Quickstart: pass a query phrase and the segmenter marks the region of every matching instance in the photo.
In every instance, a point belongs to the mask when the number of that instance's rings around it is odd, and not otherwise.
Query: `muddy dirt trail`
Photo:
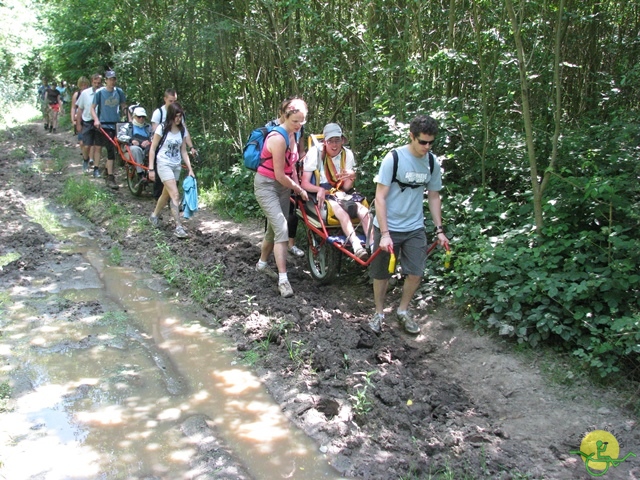
[[[408,336],[391,320],[378,336],[366,326],[374,307],[370,287],[358,269],[349,267],[330,285],[320,286],[310,277],[306,260],[289,258],[289,277],[296,295],[282,300],[274,282],[254,272],[261,238],[260,221],[237,225],[204,208],[185,223],[190,239],[176,240],[168,214],[157,232],[147,222],[154,201],[149,197],[132,197],[119,173],[120,191],[107,190],[103,180],[92,180],[106,196],[105,211],[117,204],[132,213],[115,239],[109,236],[114,227],[106,213],[80,228],[90,240],[86,249],[68,249],[68,238],[37,223],[32,205],[44,205],[46,214],[58,219],[74,216],[54,205],[67,177],[82,177],[80,153],[69,133],[48,134],[36,123],[3,132],[0,154],[0,258],[5,259],[0,276],[0,385],[6,385],[0,416],[0,478],[316,478],[407,479],[450,478],[475,479],[587,479],[607,468],[602,479],[640,479],[640,457],[595,463],[591,474],[576,451],[587,448],[585,435],[599,431],[620,448],[612,460],[640,451],[640,430],[635,415],[621,407],[615,391],[593,387],[567,367],[564,383],[548,381],[540,371],[549,361],[539,354],[515,355],[509,342],[471,332],[447,303],[435,304],[428,291],[421,291],[412,306],[422,326],[419,336]],[[257,456],[262,450],[268,466],[271,447],[291,463],[269,474],[237,438],[257,421],[239,386],[260,383],[279,407],[272,417],[284,416],[292,425],[273,430],[258,428],[252,439]],[[47,457],[40,457],[41,469],[26,460],[20,477],[6,475],[8,465],[16,471],[6,452],[28,451],[31,444],[46,450],[47,431],[74,442],[78,472],[46,470]],[[167,263],[161,269],[153,260],[163,256],[192,271],[217,272],[219,281],[200,294],[200,305],[191,302],[184,284],[172,289],[152,270],[175,268]],[[228,370],[237,387],[235,402],[245,403],[226,431],[213,403],[192,404],[184,399],[208,398],[225,383],[221,379]],[[191,313],[158,333],[151,324],[117,312],[148,308],[149,296]],[[178,366],[188,354],[176,337],[193,335],[193,344],[211,370],[185,392]],[[64,420],[24,421],[8,430],[9,420],[32,402],[52,410],[63,404],[73,413]],[[97,273],[80,295],[61,295],[59,281],[89,263]],[[116,471],[92,452],[104,450],[120,427],[118,448],[129,448],[129,469]],[[141,285],[152,292],[123,301],[120,294],[103,295],[109,277],[113,283]],[[82,363],[111,364],[111,376],[99,382],[85,376]],[[279,431],[296,440],[296,426],[311,438],[272,446]],[[165,389],[164,404],[152,405],[142,400],[156,388]],[[156,452],[163,460],[157,468],[136,469]],[[166,473],[169,456],[187,466],[177,473]],[[212,336],[222,336],[230,348],[205,346]],[[389,313],[398,300],[399,289],[390,292]],[[47,360],[47,371],[35,369],[35,358]],[[108,260],[91,260],[91,254],[108,258],[119,267],[110,269]],[[230,359],[220,367],[214,362],[218,356]],[[47,303],[47,295],[58,292],[56,301]],[[233,365],[250,368],[234,374]],[[176,448],[162,453],[167,444]],[[61,402],[50,404],[56,394]]]

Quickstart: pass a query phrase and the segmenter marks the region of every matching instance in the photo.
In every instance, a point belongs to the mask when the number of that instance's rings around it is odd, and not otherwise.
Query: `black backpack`
[[[424,188],[424,184],[409,184],[401,182],[397,179],[397,175],[398,165],[399,159],[397,151],[395,149],[391,151],[393,158],[393,168],[392,183],[395,182],[400,186],[402,193],[407,188]],[[435,158],[431,151],[429,154],[429,162],[430,174],[433,174]]]

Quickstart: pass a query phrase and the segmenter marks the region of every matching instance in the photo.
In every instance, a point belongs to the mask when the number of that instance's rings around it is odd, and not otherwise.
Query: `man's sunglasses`
[[[430,141],[418,139],[416,139],[419,144],[425,146],[429,145],[429,146],[433,145],[436,141],[435,139]]]

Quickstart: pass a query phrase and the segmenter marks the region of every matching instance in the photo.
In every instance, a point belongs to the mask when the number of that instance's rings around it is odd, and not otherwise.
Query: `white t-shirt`
[[[173,167],[181,165],[182,160],[181,153],[181,146],[183,142],[182,134],[179,131],[176,133],[169,131],[162,145],[156,155],[157,163],[161,162],[170,166]],[[163,131],[163,125],[159,124],[154,134],[162,139]]]
[[[93,118],[91,114],[91,108],[95,92],[91,86],[80,93],[76,102],[76,107],[83,109],[82,120],[86,122],[92,122]]]
[[[162,105],[161,107],[156,109],[153,113],[151,119],[151,123],[154,124],[154,123],[159,124],[166,120],[167,115],[166,106],[167,105]]]
[[[153,113],[151,119],[151,124],[159,124],[166,121],[167,115],[167,109],[166,105],[162,105],[162,106],[156,109]],[[182,122],[185,128],[185,137],[189,136],[188,130],[185,122],[184,117]]]
[[[324,154],[324,149],[321,147],[321,156],[318,155],[318,148],[314,145],[309,150],[304,160],[304,166],[303,168],[305,172],[319,170],[320,176],[320,184],[329,183],[326,176],[323,166]],[[343,147],[345,154],[345,164],[344,171],[354,171],[355,163],[353,152],[348,147]],[[341,152],[338,155],[332,158],[333,163],[337,172],[341,172]]]

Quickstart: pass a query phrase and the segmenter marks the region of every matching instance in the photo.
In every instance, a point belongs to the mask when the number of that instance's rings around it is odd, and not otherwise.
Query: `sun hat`
[[[133,114],[134,116],[147,117],[146,110],[142,107],[139,106],[134,109]]]
[[[115,71],[111,70],[107,70],[105,73],[105,78],[116,78],[116,74]]]

